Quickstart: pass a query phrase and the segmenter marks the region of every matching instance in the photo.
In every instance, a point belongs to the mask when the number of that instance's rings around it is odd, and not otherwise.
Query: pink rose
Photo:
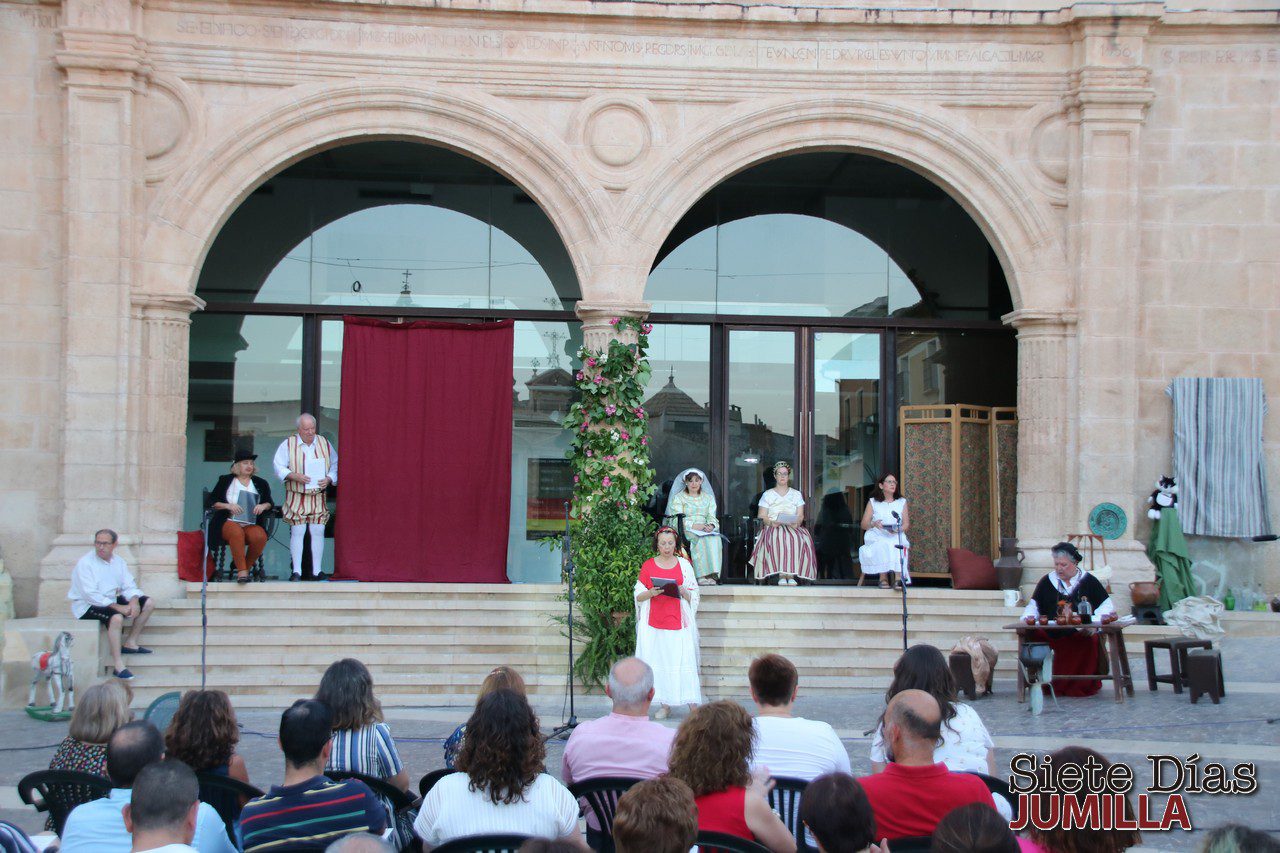
[[[619,319],[615,317],[616,318],[611,318],[609,322],[611,326],[617,326],[619,322]]]
[[[653,325],[648,323],[647,323],[642,326],[642,331],[646,334],[650,333],[653,329]]]
[[[580,479],[578,475],[574,475],[573,480],[574,483],[576,484],[580,482]]]
[[[622,430],[621,435],[621,439],[624,440],[629,440],[630,436],[628,432]]]
[[[578,382],[584,380],[585,376],[583,371],[578,371],[575,378]]]
[[[615,405],[610,404],[605,406],[605,410],[606,414],[611,416],[615,414],[617,410]]]
[[[647,436],[641,438],[641,444],[643,445],[647,445],[648,441]]]
[[[602,479],[602,484],[605,488],[611,486],[612,482],[610,477],[606,476]]]
[[[629,493],[634,494],[638,491],[638,486],[634,484],[632,485],[631,485],[629,489]]]
[[[586,449],[585,454],[588,458],[593,456],[593,452],[590,448]]]
[[[636,416],[642,420],[646,415],[644,409],[638,407],[635,411]]]
[[[588,358],[587,363],[588,367],[595,367],[597,363],[596,358]]]
[[[602,384],[603,380],[603,376],[598,375],[594,377],[593,382],[598,385],[598,384]]]

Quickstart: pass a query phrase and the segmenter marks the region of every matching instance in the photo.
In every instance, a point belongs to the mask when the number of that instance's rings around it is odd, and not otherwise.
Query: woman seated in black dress
[[[224,544],[230,551],[237,574],[237,582],[243,584],[249,582],[249,571],[265,548],[267,537],[264,525],[266,511],[272,508],[272,498],[269,483],[256,475],[256,455],[245,451],[237,451],[230,473],[220,477],[207,497],[206,509],[215,509],[208,526],[209,548],[213,549]]]
[[[1101,623],[1105,617],[1115,618],[1114,604],[1102,583],[1079,566],[1083,556],[1075,546],[1061,541],[1050,550],[1055,568],[1039,581],[1024,611],[1024,622],[1033,623],[1043,616],[1050,620],[1057,620],[1061,602],[1069,603],[1073,614],[1090,612],[1093,623]],[[1054,652],[1053,672],[1059,675],[1091,675],[1099,672],[1099,640],[1095,629],[1083,628],[1074,632],[1048,631],[1048,641]],[[1053,684],[1055,694],[1061,696],[1090,696],[1098,692],[1102,685],[1100,680],[1060,680],[1055,678]],[[1089,608],[1081,608],[1086,601]]]

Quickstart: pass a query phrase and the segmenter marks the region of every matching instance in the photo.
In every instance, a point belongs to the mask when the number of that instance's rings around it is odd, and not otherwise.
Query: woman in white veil
[[[655,556],[644,562],[634,587],[636,607],[636,656],[648,664],[654,672],[654,703],[659,706],[654,719],[666,719],[671,704],[687,704],[691,707],[701,703],[699,675],[699,640],[695,616],[700,598],[691,563],[676,553],[676,531],[669,527],[660,527],[655,536]],[[676,595],[664,594],[664,582],[674,583]]]
[[[668,501],[665,514],[672,523],[678,514],[684,514],[684,530],[690,545],[690,557],[699,584],[711,584],[717,582],[721,571],[723,547],[719,533],[718,510],[714,492],[704,472],[692,467],[684,470],[675,478]]]

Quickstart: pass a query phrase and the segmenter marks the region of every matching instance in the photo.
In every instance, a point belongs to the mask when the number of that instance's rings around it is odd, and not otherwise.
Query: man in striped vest
[[[317,580],[323,578],[321,569],[324,546],[324,527],[329,517],[326,496],[328,486],[337,482],[337,449],[325,438],[317,434],[317,422],[314,416],[304,413],[297,420],[297,433],[281,443],[273,459],[275,471],[284,484],[285,494],[282,517],[291,527],[290,547],[292,558],[291,582],[301,580],[304,536],[310,534],[312,577]]]

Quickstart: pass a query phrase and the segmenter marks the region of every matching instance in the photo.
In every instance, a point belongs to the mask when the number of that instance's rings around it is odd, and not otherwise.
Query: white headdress
[[[677,495],[686,490],[686,477],[691,473],[699,476],[702,481],[701,491],[716,501],[714,491],[706,474],[701,469],[690,467],[681,472],[674,480],[665,511],[667,515],[672,515],[672,505]]]

